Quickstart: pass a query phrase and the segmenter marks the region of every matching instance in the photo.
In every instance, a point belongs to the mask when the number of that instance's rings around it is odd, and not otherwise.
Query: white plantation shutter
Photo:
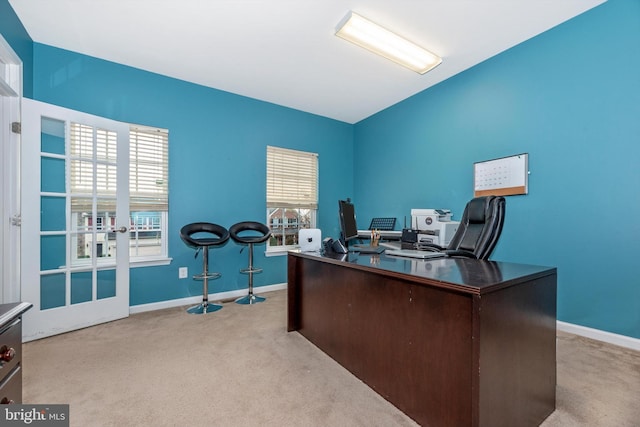
[[[267,208],[285,207],[313,209],[317,209],[318,203],[318,155],[314,153],[281,148],[267,145]]]
[[[70,123],[70,151],[71,155],[70,168],[70,186],[72,195],[71,206],[73,212],[92,211],[92,191],[95,184],[98,205],[97,210],[115,212],[116,198],[116,186],[117,136],[116,132],[96,128],[76,123]],[[94,175],[96,180],[94,184]]]
[[[132,126],[130,130],[130,211],[143,211],[164,212],[168,211],[168,130],[139,126]]]

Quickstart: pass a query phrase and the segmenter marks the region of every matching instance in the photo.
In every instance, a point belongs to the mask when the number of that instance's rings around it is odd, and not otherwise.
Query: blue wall
[[[366,178],[355,182],[355,201],[360,217],[366,222],[371,216],[409,217],[411,208],[450,208],[459,220],[466,202],[473,196],[473,162],[525,152],[529,153],[529,195],[508,197],[505,227],[493,259],[559,267],[558,312],[559,320],[640,338],[640,280],[635,263],[640,259],[640,222],[635,219],[640,209],[640,9],[638,0],[613,0],[357,124],[355,140],[356,176]],[[379,168],[395,171],[383,179],[372,174]],[[393,165],[379,163],[378,159],[397,158]]]
[[[640,3],[636,0],[613,0],[353,126],[42,45],[32,46],[16,16],[6,17],[7,0],[0,0],[0,31],[25,62],[25,94],[31,92],[29,71],[33,53],[33,97],[44,101],[124,121],[169,128],[171,141],[170,192],[171,266],[133,269],[131,275],[132,305],[200,294],[199,285],[177,280],[177,266],[189,266],[191,272],[199,271],[199,263],[176,236],[181,224],[202,219],[229,225],[239,220],[264,218],[264,147],[269,144],[320,152],[320,225],[325,235],[337,235],[336,199],[352,196],[356,204],[361,225],[374,216],[408,217],[411,208],[449,207],[458,218],[472,193],[472,164],[477,161],[528,152],[531,172],[528,195],[508,197],[505,230],[493,259],[559,267],[559,320],[640,338],[640,283],[633,265],[639,255],[640,227],[633,217],[640,209],[640,119]],[[246,278],[236,273],[246,259],[233,244],[214,253],[213,266],[224,274],[223,289],[244,288]],[[285,259],[259,257],[257,262],[266,268],[256,285],[285,282]],[[383,180],[376,177],[380,169],[390,171]]]
[[[34,47],[34,96],[38,100],[126,122],[169,128],[170,149],[169,180],[170,201],[169,228],[169,256],[174,259],[170,266],[135,268],[131,270],[131,304],[135,305],[201,294],[201,282],[178,280],[178,267],[187,266],[194,275],[202,270],[201,258],[194,259],[194,252],[186,247],[179,237],[179,229],[185,224],[196,221],[210,221],[228,227],[237,222],[247,220],[266,221],[265,193],[266,145],[273,145],[319,153],[320,179],[320,211],[317,224],[329,233],[337,233],[337,199],[350,194],[353,187],[352,178],[333,173],[334,169],[350,170],[353,162],[353,126],[344,123],[128,67],[37,43]],[[247,265],[247,252],[240,253],[240,247],[231,242],[224,247],[213,251],[210,259],[211,269],[222,273],[223,277],[210,286],[214,292],[247,288],[247,277],[237,271]],[[256,264],[264,268],[264,273],[255,277],[255,286],[286,282],[286,257],[263,257],[263,246],[256,249]]]

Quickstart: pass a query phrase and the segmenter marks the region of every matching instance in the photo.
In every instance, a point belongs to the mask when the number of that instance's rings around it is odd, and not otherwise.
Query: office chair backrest
[[[461,219],[459,228],[447,248],[447,252],[452,256],[460,255],[465,256],[474,257],[478,259],[488,259],[492,252],[496,244],[501,233],[504,221],[505,209],[505,201],[504,197],[498,196],[486,196],[475,198],[468,202]]]

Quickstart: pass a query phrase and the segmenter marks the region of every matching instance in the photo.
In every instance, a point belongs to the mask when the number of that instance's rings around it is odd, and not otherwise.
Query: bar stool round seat
[[[253,275],[262,272],[262,268],[258,268],[253,265],[253,249],[254,245],[266,242],[271,237],[271,231],[269,227],[259,222],[251,221],[245,221],[234,224],[230,227],[229,231],[231,239],[240,244],[249,246],[249,260],[248,267],[240,270],[241,273],[248,274],[248,295],[237,299],[235,302],[239,304],[253,304],[265,301],[264,297],[258,296],[253,293]]]
[[[216,311],[221,309],[223,305],[209,303],[208,298],[208,281],[220,278],[222,274],[215,272],[209,272],[208,266],[209,248],[223,246],[229,240],[230,236],[229,231],[225,228],[216,224],[205,222],[198,222],[184,225],[180,231],[180,236],[186,245],[196,249],[196,258],[199,251],[203,251],[203,273],[193,276],[194,280],[203,280],[203,298],[202,303],[188,309],[187,312],[193,314],[204,314]]]

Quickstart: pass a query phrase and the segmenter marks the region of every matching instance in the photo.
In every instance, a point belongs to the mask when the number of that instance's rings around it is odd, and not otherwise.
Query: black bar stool
[[[223,246],[229,239],[230,235],[228,230],[220,225],[204,222],[198,222],[185,225],[180,231],[180,237],[188,246],[196,249],[196,257],[201,249],[203,253],[203,270],[202,274],[192,276],[194,280],[203,280],[203,299],[202,303],[188,309],[187,312],[193,314],[204,314],[216,311],[221,309],[222,305],[208,303],[208,283],[209,279],[218,279],[222,274],[216,272],[210,273],[208,269],[208,262],[209,248]]]
[[[230,236],[236,243],[249,245],[249,261],[248,268],[239,270],[241,273],[248,274],[248,281],[249,291],[248,295],[237,299],[235,302],[239,304],[253,304],[261,302],[266,298],[259,296],[253,294],[253,274],[262,272],[262,269],[254,267],[253,262],[253,248],[254,244],[264,243],[271,235],[271,230],[264,224],[258,222],[248,221],[237,223],[230,227],[229,232]]]

